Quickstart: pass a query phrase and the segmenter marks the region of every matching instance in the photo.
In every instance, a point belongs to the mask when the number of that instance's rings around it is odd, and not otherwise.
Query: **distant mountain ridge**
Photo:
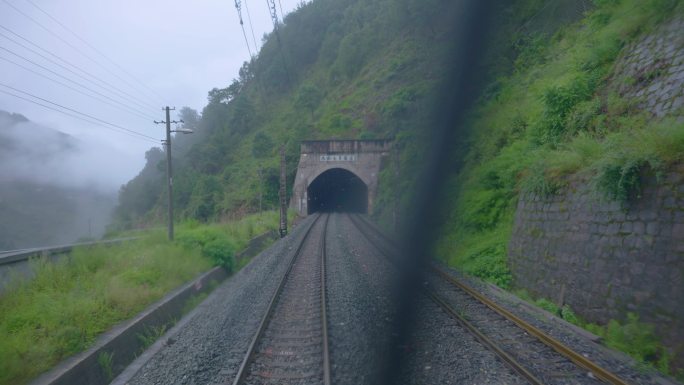
[[[81,238],[91,238],[100,236],[109,220],[116,196],[86,186],[69,171],[81,154],[81,145],[78,139],[57,130],[34,123],[23,115],[0,110],[0,250],[69,243]]]

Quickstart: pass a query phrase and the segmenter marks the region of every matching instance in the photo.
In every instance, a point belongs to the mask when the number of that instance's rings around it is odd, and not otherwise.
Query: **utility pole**
[[[280,205],[280,233],[281,239],[287,235],[287,200],[286,177],[286,170],[285,147],[281,145],[280,152],[280,187],[279,191]]]
[[[259,204],[259,212],[263,211],[262,210],[262,200],[263,196],[262,185],[263,185],[262,180],[262,170],[261,166],[257,169],[258,179],[258,184]]]
[[[154,121],[155,124],[166,124],[166,140],[161,142],[166,146],[167,164],[167,174],[168,196],[168,239],[172,241],[174,238],[173,213],[173,182],[172,167],[171,144],[171,133],[175,132],[192,133],[192,130],[184,129],[171,130],[171,123],[184,123],[182,120],[178,121],[170,121],[170,111],[176,109],[167,106],[161,109],[166,112],[165,113],[166,120],[158,121]]]

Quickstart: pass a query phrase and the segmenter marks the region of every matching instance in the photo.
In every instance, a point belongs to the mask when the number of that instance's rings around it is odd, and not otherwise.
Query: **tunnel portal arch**
[[[368,186],[361,178],[354,173],[346,169],[336,167],[327,169],[312,180],[307,187],[307,214],[310,215],[316,212],[343,212],[364,213],[368,213]]]
[[[365,186],[365,194],[361,194],[364,190],[358,183],[348,180],[350,189],[344,191],[351,192],[355,197],[365,196],[364,204],[360,204],[357,198],[341,197],[342,202],[356,202],[351,206],[355,211],[372,212],[375,198],[378,187],[378,176],[391,147],[391,140],[385,139],[376,140],[319,140],[302,142],[300,148],[300,157],[289,206],[301,216],[306,216],[320,209],[315,208],[309,209],[309,204],[320,204],[321,191],[317,185],[318,177],[331,178],[332,183],[343,181],[347,172],[357,178]],[[313,198],[308,197],[312,193],[319,193]],[[342,204],[340,209],[349,208],[346,204]]]

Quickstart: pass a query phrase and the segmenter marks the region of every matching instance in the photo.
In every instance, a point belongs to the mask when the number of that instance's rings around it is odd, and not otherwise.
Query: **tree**
[[[239,81],[244,84],[246,84],[246,83],[254,78],[254,73],[253,71],[251,62],[244,62],[242,66],[239,70]]]
[[[295,102],[295,106],[299,108],[303,108],[309,110],[313,120],[315,109],[320,102],[321,96],[321,92],[315,85],[311,84],[304,84],[299,90],[296,97]]]
[[[273,148],[273,142],[269,136],[262,132],[258,132],[255,136],[253,140],[252,150],[252,154],[257,158],[263,158],[269,155]]]
[[[232,109],[228,124],[231,130],[235,132],[239,132],[243,133],[248,131],[251,127],[251,125],[254,121],[255,117],[255,108],[245,95],[238,97],[231,104]]]
[[[238,96],[242,90],[244,85],[239,79],[234,79],[230,86],[222,89],[214,88],[208,93],[208,99],[210,104],[216,103],[220,103],[227,104],[234,100]]]
[[[186,106],[181,108],[179,112],[179,116],[182,121],[184,121],[183,127],[189,129],[195,130],[198,128],[200,117],[197,111],[191,108]]]

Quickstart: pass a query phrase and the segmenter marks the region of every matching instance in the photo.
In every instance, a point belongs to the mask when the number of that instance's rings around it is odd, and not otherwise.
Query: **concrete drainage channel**
[[[128,369],[129,364],[138,358],[142,359],[159,348],[162,338],[149,347],[149,351],[143,352],[148,346],[150,337],[161,337],[149,335],[157,332],[162,335],[166,327],[173,324],[179,327],[191,316],[192,312],[182,319],[184,310],[189,302],[201,295],[208,293],[229,276],[223,268],[215,267],[156,302],[135,317],[116,326],[108,332],[100,336],[94,345],[90,349],[69,358],[31,382],[32,385],[108,384],[117,376],[126,370],[136,372],[135,365]],[[245,250],[235,256],[236,262],[253,257],[277,239],[277,231],[270,231],[252,239]],[[180,320],[177,324],[174,320]]]

